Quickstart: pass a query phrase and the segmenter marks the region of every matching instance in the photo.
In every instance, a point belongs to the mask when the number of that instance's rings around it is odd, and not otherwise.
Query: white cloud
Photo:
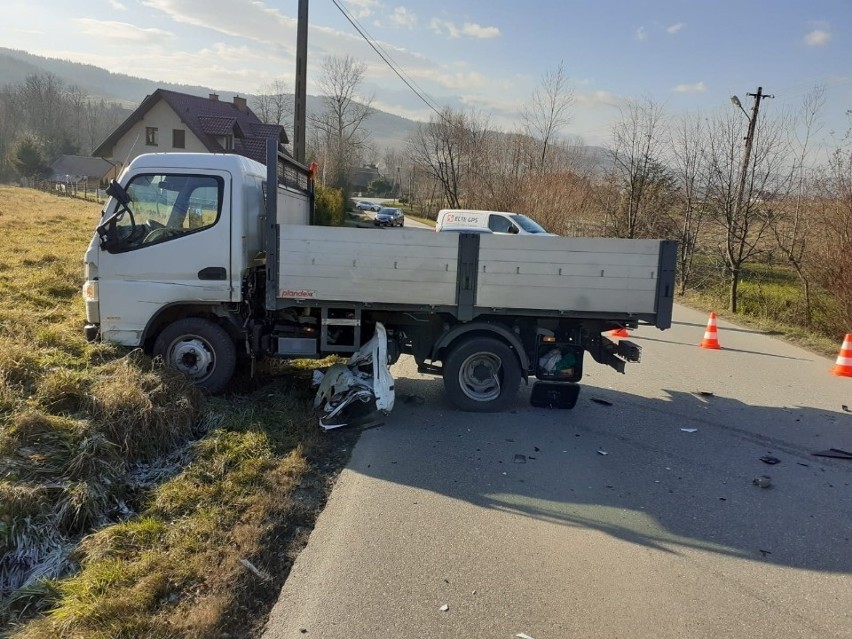
[[[375,9],[379,6],[379,0],[347,0],[347,5],[356,7],[356,9],[352,12],[355,17],[359,19],[366,18],[373,14]]]
[[[443,20],[436,18],[432,18],[430,25],[431,29],[437,33],[445,36],[449,38],[458,38],[465,36],[482,39],[500,37],[500,31],[498,27],[485,27],[475,23],[466,23],[460,28],[453,22]]]
[[[109,3],[112,9],[115,10],[122,11],[126,11],[127,7],[119,1],[117,0],[109,0]]]
[[[809,46],[825,46],[831,39],[831,35],[828,31],[820,29],[815,29],[806,35],[804,39],[805,44]]]
[[[405,7],[400,6],[395,8],[390,19],[394,24],[411,29],[416,25],[417,21],[416,15]]]
[[[81,18],[74,21],[80,25],[83,34],[100,38],[140,44],[154,44],[173,39],[175,34],[160,29],[150,28],[141,28],[128,23],[113,21],[103,21],[87,18]]]
[[[295,33],[297,19],[284,16],[280,12],[261,3],[248,0],[146,0],[142,3],[147,7],[159,10],[165,13],[176,22],[206,28],[229,35],[272,44],[278,44],[290,33]]]
[[[616,94],[603,90],[591,92],[575,92],[574,96],[575,104],[579,107],[594,108],[604,106],[611,106],[619,104],[622,100]]]
[[[702,93],[706,91],[705,85],[703,81],[698,82],[693,84],[680,84],[674,87],[672,91],[679,93]]]
[[[675,34],[682,30],[686,26],[684,22],[681,22],[670,25],[666,30],[669,34]]]
[[[500,30],[496,27],[487,27],[474,23],[465,23],[462,29],[462,34],[481,39],[488,39],[498,37],[500,36]]]
[[[635,30],[635,37],[638,41],[642,41],[646,40],[647,36],[647,32],[645,28],[641,26]]]

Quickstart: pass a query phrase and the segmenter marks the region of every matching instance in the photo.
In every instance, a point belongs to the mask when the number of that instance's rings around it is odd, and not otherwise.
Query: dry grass
[[[310,458],[324,450],[311,411],[307,379],[312,365],[294,365],[282,375],[280,362],[266,368],[271,382],[258,391],[258,383],[242,381],[243,394],[204,400],[184,378],[153,363],[141,353],[101,344],[88,344],[82,336],[81,259],[98,217],[99,206],[24,189],[0,187],[0,292],[6,302],[0,309],[0,618],[15,637],[193,637],[246,636],[276,596],[289,565],[290,555],[281,551],[297,526],[309,525],[315,506],[288,497],[311,470]]]

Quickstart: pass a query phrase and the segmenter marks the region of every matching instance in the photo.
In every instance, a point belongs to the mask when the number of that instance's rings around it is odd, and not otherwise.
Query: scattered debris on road
[[[608,452],[598,449],[597,452],[600,455],[605,456],[609,454]]]
[[[438,609],[442,612],[446,612],[449,610],[449,606],[448,604],[444,604]]]
[[[701,397],[714,397],[715,393],[708,391],[694,391],[694,394]]]
[[[514,636],[515,638],[516,639],[535,639],[529,635],[525,633],[521,632],[522,633],[518,633]]]
[[[425,403],[425,399],[423,396],[411,393],[413,394],[406,394],[401,397],[401,400],[405,403],[416,405],[422,405]]]
[[[852,413],[852,409],[851,409],[846,405],[842,405],[842,409],[846,412],[848,413]]]
[[[696,428],[682,428],[680,429],[682,432],[689,433],[694,433],[698,431],[698,429]]]
[[[771,551],[760,549],[759,550],[759,551],[764,558],[769,555],[772,554]]]
[[[527,460],[526,456],[522,454],[515,454],[514,457],[513,462],[519,464],[525,464]]]
[[[769,488],[771,485],[771,477],[764,475],[754,478],[752,483],[756,486],[763,488]]]
[[[245,559],[241,559],[240,563],[253,574],[264,581],[272,581],[272,577],[268,574],[266,572],[262,571],[252,564],[249,560]]]
[[[852,460],[852,453],[841,449],[834,448],[830,448],[830,449],[822,451],[811,453],[815,456],[842,459]]]
[[[774,465],[779,463],[782,461],[778,458],[770,455],[766,455],[759,458],[762,462],[770,465]]]
[[[592,397],[590,400],[595,403],[605,406],[611,406],[614,404],[613,403],[607,400],[599,398]]]

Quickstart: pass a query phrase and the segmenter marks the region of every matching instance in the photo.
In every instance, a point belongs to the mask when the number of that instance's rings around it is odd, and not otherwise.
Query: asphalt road
[[[521,632],[535,639],[594,637],[715,638],[852,637],[852,462],[812,456],[812,452],[834,447],[852,451],[852,401],[852,380],[829,374],[833,362],[754,331],[720,322],[721,352],[699,349],[707,316],[676,307],[674,328],[663,332],[643,326],[630,338],[643,346],[643,361],[622,376],[587,359],[583,390],[576,408],[570,411],[531,408],[525,388],[509,413],[480,415],[456,412],[443,397],[441,379],[419,376],[408,359],[395,366],[397,406],[383,426],[363,433],[272,613],[264,638],[514,638]],[[753,485],[754,477],[770,476],[768,489]],[[781,459],[775,466],[759,461],[765,454]],[[404,401],[409,394],[425,398],[425,404]]]

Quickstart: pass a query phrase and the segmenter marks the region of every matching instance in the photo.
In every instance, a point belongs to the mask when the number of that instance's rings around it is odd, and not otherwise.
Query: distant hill
[[[116,102],[129,109],[135,109],[145,97],[159,88],[205,97],[211,93],[217,93],[223,101],[231,101],[236,93],[217,88],[161,82],[119,73],[113,73],[97,66],[35,55],[22,51],[0,47],[0,86],[23,82],[29,75],[48,72],[56,76],[67,85],[76,85],[91,96],[104,99],[109,102]],[[403,152],[408,137],[416,129],[418,122],[382,111],[376,110],[366,123],[372,134],[371,141],[381,157],[385,148]],[[593,173],[609,163],[605,150],[599,147],[586,146],[584,150],[584,163]],[[321,110],[321,97],[307,96],[308,112]],[[250,106],[254,96],[250,94],[239,94],[248,99]],[[285,125],[288,135],[292,138],[292,126]]]
[[[91,96],[119,103],[129,108],[135,108],[147,96],[159,88],[195,95],[206,96],[214,92],[219,94],[222,100],[231,101],[236,93],[197,85],[187,85],[156,81],[108,71],[96,66],[34,55],[27,52],[0,47],[0,85],[21,83],[29,75],[48,72],[58,77],[67,85],[76,85]],[[377,110],[367,123],[372,134],[372,141],[380,154],[386,147],[401,151],[409,134],[416,129],[417,123],[405,118]],[[321,109],[320,97],[308,95],[307,105],[308,111]],[[253,95],[239,94],[248,99],[251,106]],[[292,139],[292,126],[285,127]]]

